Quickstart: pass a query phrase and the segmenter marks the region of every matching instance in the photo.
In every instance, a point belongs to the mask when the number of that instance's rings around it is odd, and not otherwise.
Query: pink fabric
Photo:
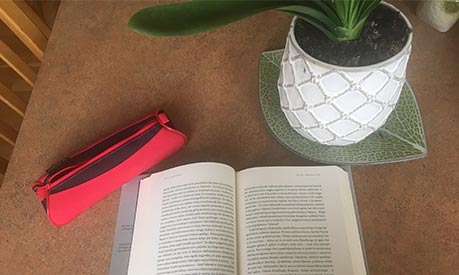
[[[48,216],[51,223],[57,226],[61,226],[68,223],[81,213],[136,176],[147,170],[165,158],[179,150],[186,143],[186,136],[164,124],[168,122],[167,117],[163,114],[159,114],[160,124],[163,126],[159,132],[141,148],[118,165],[100,175],[74,187],[54,194],[49,194],[48,190],[84,168],[80,167],[70,172],[55,182],[35,189],[40,200],[46,199],[46,207]],[[85,165],[96,161],[116,148],[122,145],[149,129],[159,122],[155,121],[144,127],[128,138],[112,146],[94,158],[86,162]],[[43,182],[47,175],[45,173],[35,184]]]

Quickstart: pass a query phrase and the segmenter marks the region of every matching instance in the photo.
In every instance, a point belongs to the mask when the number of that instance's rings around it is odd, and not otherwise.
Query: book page
[[[175,168],[154,174],[141,182],[140,186],[129,265],[128,274],[153,274],[157,275],[168,274],[235,274],[237,269],[236,260],[236,245],[235,172],[230,166],[214,163],[196,163]]]
[[[109,272],[109,275],[123,275],[127,274],[129,258],[131,247],[137,201],[139,185],[141,180],[150,175],[140,175],[130,181],[122,186],[118,210],[117,222],[115,229],[115,234],[113,242],[112,254]]]
[[[237,188],[238,222],[238,274],[299,274],[303,275],[360,274],[366,274],[365,267],[349,180],[346,172],[337,167],[269,167],[248,169],[237,173]]]

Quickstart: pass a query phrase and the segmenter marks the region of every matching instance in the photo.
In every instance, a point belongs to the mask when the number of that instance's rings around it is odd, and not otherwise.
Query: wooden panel
[[[8,65],[4,65],[7,67],[0,67],[0,82],[1,82],[17,95],[17,91],[20,91],[18,90],[14,90],[18,87],[16,83],[21,83],[21,91],[27,90],[31,91],[32,90],[32,86],[25,81],[21,76],[10,67]],[[37,69],[35,72],[34,68],[30,68],[36,73]],[[3,60],[0,59],[0,62],[3,63]]]
[[[57,14],[58,9],[60,5],[60,0],[24,0],[47,25],[51,29],[53,25]]]
[[[16,78],[18,79],[14,79],[10,87],[12,88],[10,90],[17,94],[19,92],[31,92],[32,88],[25,82],[20,78]],[[1,73],[1,68],[0,71]]]
[[[48,39],[51,33],[51,31],[47,24],[43,21],[40,17],[27,2],[23,1],[15,1],[16,4],[35,26],[41,31],[44,36]]]
[[[42,32],[19,6],[12,0],[2,0],[0,3],[0,18],[18,37],[31,51],[38,59],[42,60],[47,41],[46,36]],[[33,13],[32,10],[28,11]],[[20,5],[27,4],[24,3]]]
[[[26,103],[25,103],[9,89],[4,85],[0,82],[0,101],[4,102],[4,103],[12,109],[18,114],[22,117],[24,117],[26,108]]]
[[[6,63],[17,73],[18,73],[32,88],[36,78],[36,74],[32,70],[15,52],[2,41],[0,41],[0,58]]]
[[[30,67],[39,67],[40,61],[28,48],[9,28],[4,22],[0,20],[0,40],[3,41],[21,57]],[[0,67],[9,66],[0,60]]]
[[[0,140],[0,157],[6,160],[9,160],[11,156],[13,150],[13,146],[9,144],[2,140]]]
[[[7,167],[8,165],[8,161],[2,158],[0,158],[0,175],[4,175],[6,172]]]
[[[6,103],[0,102],[0,120],[4,122],[14,129],[18,132],[19,132],[23,120],[24,119],[20,116],[5,104]]]
[[[0,120],[0,139],[2,139],[8,143],[14,146],[18,134],[19,133],[6,123]]]

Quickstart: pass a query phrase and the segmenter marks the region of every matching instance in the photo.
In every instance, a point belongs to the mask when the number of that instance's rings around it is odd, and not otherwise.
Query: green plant
[[[319,29],[332,40],[341,41],[352,40],[358,38],[368,16],[382,0],[311,0],[307,1],[269,0],[256,1],[240,0],[229,1],[225,0],[206,1],[200,0],[194,1],[146,8],[138,12],[131,17],[128,26],[132,29],[142,34],[158,36],[178,36],[198,33],[214,29],[262,12],[274,9],[292,14],[301,18]]]

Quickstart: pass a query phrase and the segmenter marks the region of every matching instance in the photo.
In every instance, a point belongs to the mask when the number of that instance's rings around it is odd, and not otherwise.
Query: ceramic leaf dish
[[[290,125],[281,109],[279,94],[277,84],[280,71],[280,65],[284,50],[278,50],[263,53],[260,62],[259,88],[262,113],[271,131],[278,141],[289,149],[305,158],[324,163],[357,165],[368,164],[374,164],[405,161],[424,157],[427,153],[424,131],[420,114],[415,98],[410,86],[406,83],[403,88],[398,102],[384,126],[360,142],[355,144],[344,146],[332,146],[319,144],[303,137],[294,130]]]

